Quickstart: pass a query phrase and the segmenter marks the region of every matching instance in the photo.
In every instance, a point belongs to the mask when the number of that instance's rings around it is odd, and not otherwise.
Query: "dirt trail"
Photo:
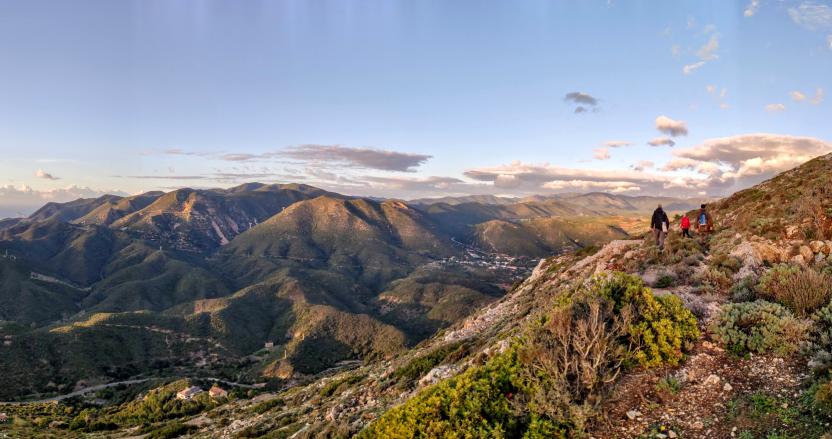
[[[795,358],[779,358],[773,355],[749,355],[743,358],[728,353],[710,338],[707,327],[712,317],[717,315],[728,299],[723,295],[697,295],[690,286],[681,286],[667,290],[655,289],[656,294],[677,294],[689,307],[695,303],[705,314],[700,321],[701,336],[680,367],[642,370],[625,375],[602,406],[604,420],[590,434],[595,439],[631,438],[689,438],[693,439],[732,438],[748,433],[757,438],[762,432],[776,430],[785,434],[777,438],[817,438],[821,435],[808,431],[817,427],[817,422],[810,426],[797,410],[808,374],[806,364]],[[703,269],[709,257],[698,267]]]

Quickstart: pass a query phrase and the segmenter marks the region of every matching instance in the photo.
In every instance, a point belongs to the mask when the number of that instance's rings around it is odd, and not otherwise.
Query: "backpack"
[[[699,219],[699,224],[702,225],[707,225],[707,216],[704,212],[700,214]]]

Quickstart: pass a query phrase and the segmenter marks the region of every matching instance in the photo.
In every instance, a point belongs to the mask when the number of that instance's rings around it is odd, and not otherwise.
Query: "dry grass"
[[[517,354],[520,361],[529,366],[522,372],[524,381],[530,384],[530,388],[536,389],[524,403],[554,419],[561,419],[565,416],[579,422],[586,419],[601,400],[602,389],[617,378],[628,349],[618,341],[626,335],[631,313],[626,310],[616,315],[610,303],[592,297],[583,303],[562,307],[554,311],[544,323],[529,334],[527,341]],[[574,401],[582,401],[582,405],[576,405]]]
[[[806,267],[783,265],[777,265],[762,277],[759,289],[762,297],[782,304],[800,315],[806,315],[827,304],[832,296],[832,278],[827,275]]]

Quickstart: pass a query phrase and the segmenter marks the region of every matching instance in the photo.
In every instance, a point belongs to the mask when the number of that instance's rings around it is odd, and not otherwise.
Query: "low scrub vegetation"
[[[657,366],[665,364],[675,366],[683,357],[684,344],[697,338],[699,334],[696,318],[683,304],[679,297],[671,294],[655,297],[651,290],[645,287],[640,278],[622,273],[613,274],[596,278],[591,289],[601,297],[613,301],[616,310],[632,314],[631,321],[627,328],[628,335],[633,346],[632,359],[647,367]]]
[[[452,343],[438,348],[416,357],[406,364],[392,373],[391,377],[400,382],[402,387],[406,387],[423,376],[436,366],[446,361],[452,361],[462,357],[466,350],[465,346],[460,343]]]
[[[426,389],[404,404],[391,410],[363,431],[359,437],[409,438],[414,436],[434,438],[445,437],[496,437],[565,438],[581,434],[594,415],[597,406],[614,380],[626,367],[640,365],[645,367],[677,364],[683,356],[684,344],[698,336],[696,320],[675,295],[655,297],[639,278],[621,273],[594,278],[587,286],[561,298],[554,307],[504,352],[493,357],[484,364],[470,368],[463,373]]]
[[[749,302],[757,299],[757,294],[756,290],[757,286],[757,280],[755,276],[752,275],[745,277],[731,287],[731,300],[734,302]]]
[[[730,304],[724,306],[721,313],[717,316],[711,326],[711,331],[715,339],[725,345],[728,349],[736,354],[740,355],[750,352],[758,353],[771,352],[781,355],[789,355],[797,351],[805,338],[808,327],[807,323],[796,318],[789,310],[778,304],[757,300],[759,301]]]
[[[759,287],[759,294],[762,298],[780,303],[799,315],[804,316],[827,304],[832,296],[832,277],[816,271],[811,268],[796,265],[780,264],[772,268],[762,276]]]

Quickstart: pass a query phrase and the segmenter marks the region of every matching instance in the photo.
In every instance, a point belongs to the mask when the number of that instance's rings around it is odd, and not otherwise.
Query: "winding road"
[[[32,404],[56,402],[82,395],[87,393],[94,392],[108,388],[123,385],[129,385],[143,383],[151,380],[172,379],[182,379],[203,380],[210,381],[232,386],[250,389],[259,388],[258,384],[247,384],[228,381],[219,378],[209,377],[160,377],[156,378],[152,378],[134,379],[108,383],[87,387],[65,394],[43,399],[36,400],[16,401],[0,401],[0,405],[13,405]]]

